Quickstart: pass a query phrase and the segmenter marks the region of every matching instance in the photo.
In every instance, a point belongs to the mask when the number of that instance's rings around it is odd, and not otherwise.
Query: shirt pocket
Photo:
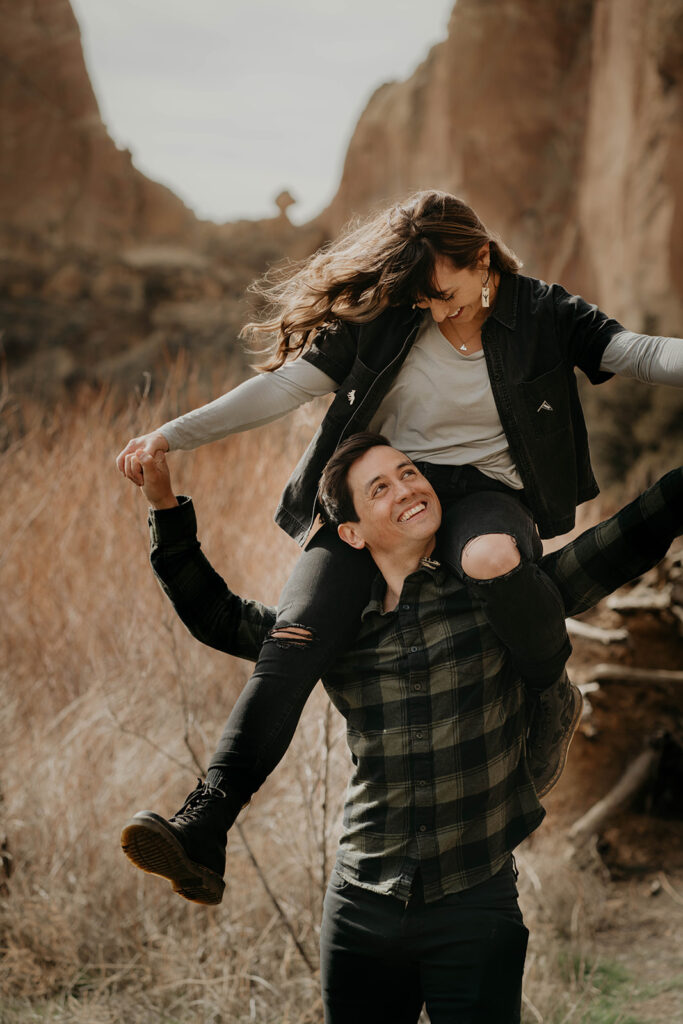
[[[521,406],[534,436],[538,438],[544,438],[568,429],[570,421],[569,389],[567,375],[567,368],[564,363],[560,363],[556,367],[529,381],[522,381],[518,386]]]

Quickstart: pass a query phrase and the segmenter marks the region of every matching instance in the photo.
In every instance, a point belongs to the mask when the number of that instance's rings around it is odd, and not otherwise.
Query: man
[[[409,459],[377,435],[350,437],[327,464],[321,486],[323,508],[347,544],[370,551],[379,571],[353,650],[339,660],[324,682],[329,695],[347,721],[347,735],[354,762],[337,861],[325,901],[321,941],[322,980],[327,1022],[415,1022],[425,1002],[433,1024],[455,1021],[518,1022],[527,934],[518,906],[512,851],[544,818],[525,753],[526,719],[523,686],[506,652],[463,584],[439,565],[436,533],[442,516],[434,490]],[[142,461],[146,494],[151,503],[152,561],[159,578],[185,623],[205,643],[240,656],[255,658],[275,621],[274,611],[234,596],[200,553],[191,502],[174,497],[163,456]],[[683,472],[672,472],[615,517],[543,560],[572,615],[657,562],[682,527]],[[185,898],[217,902],[222,894],[226,830],[236,812],[234,794],[215,789],[208,779],[169,822],[152,812],[139,812],[125,827],[122,839],[127,855],[142,869],[165,876]],[[296,626],[275,633],[296,641]]]

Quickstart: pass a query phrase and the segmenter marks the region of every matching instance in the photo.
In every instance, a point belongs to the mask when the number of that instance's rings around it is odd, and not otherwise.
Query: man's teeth
[[[420,512],[426,508],[426,504],[423,502],[421,502],[407,510],[399,518],[399,522],[403,523],[407,521]]]

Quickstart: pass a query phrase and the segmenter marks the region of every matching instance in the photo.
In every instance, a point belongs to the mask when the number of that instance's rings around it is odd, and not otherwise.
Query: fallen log
[[[610,818],[625,805],[631,802],[652,776],[659,760],[660,752],[649,747],[641,753],[628,767],[615,786],[570,827],[568,834],[569,840],[575,844],[580,844],[596,833],[602,830]]]
[[[597,641],[606,644],[626,641],[630,635],[625,628],[609,629],[599,627],[582,622],[573,618],[569,618],[565,621],[568,634],[584,639]]]
[[[593,681],[608,680],[634,683],[677,684],[683,683],[683,670],[670,670],[630,667],[617,664],[599,663],[584,674],[587,681]]]
[[[617,593],[607,598],[606,603],[609,609],[621,612],[636,611],[656,611],[670,608],[672,597],[672,588],[670,584],[660,589],[655,589],[651,587],[636,587],[628,593],[623,594]]]

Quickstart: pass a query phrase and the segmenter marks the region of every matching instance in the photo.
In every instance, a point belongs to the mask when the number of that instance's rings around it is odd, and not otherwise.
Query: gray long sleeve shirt
[[[403,416],[397,402],[397,391],[422,397],[424,373],[409,359],[398,375],[393,389],[384,399],[372,424],[374,429],[382,429],[399,448],[414,458],[446,464],[473,464],[489,475],[517,488],[522,485],[506,446],[497,442],[504,434],[494,405],[484,359],[460,356],[445,340],[441,358],[469,363],[467,387],[468,396],[474,383],[479,392],[478,401],[486,411],[486,421],[473,425],[471,413],[459,407],[457,389],[453,383],[460,376],[446,367],[435,368],[440,380],[448,372],[448,396],[430,393],[429,402],[413,402]],[[211,402],[166,423],[160,428],[172,449],[190,450],[223,437],[263,425],[281,417],[305,403],[335,390],[339,382],[305,360],[297,359],[272,372],[259,374]],[[623,331],[612,339],[604,350],[600,370],[634,378],[648,384],[664,384],[683,387],[683,339],[652,336]],[[415,347],[418,354],[434,349],[434,335],[427,317]],[[459,434],[459,424],[465,425]]]

